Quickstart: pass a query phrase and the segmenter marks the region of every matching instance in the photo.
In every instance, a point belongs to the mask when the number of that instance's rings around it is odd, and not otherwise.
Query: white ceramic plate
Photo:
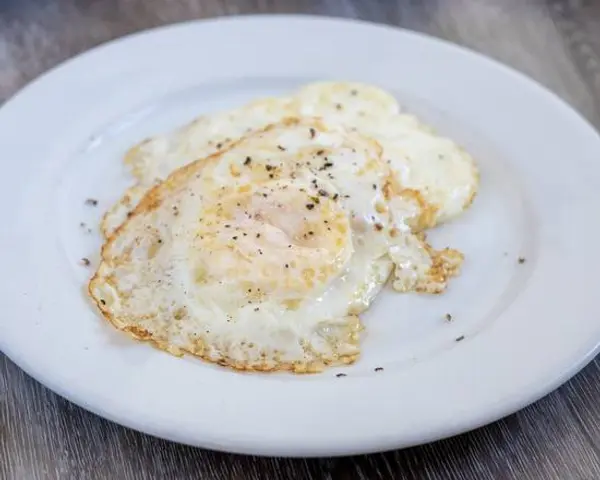
[[[139,34],[99,47],[66,63],[31,84],[0,109],[0,152],[2,164],[0,260],[1,282],[0,348],[29,374],[76,404],[124,425],[168,439],[214,449],[270,455],[334,455],[397,448],[438,439],[491,422],[534,401],[561,384],[594,357],[600,338],[600,304],[596,290],[600,268],[598,210],[600,203],[600,139],[593,129],[559,99],[522,75],[478,55],[440,41],[396,29],[343,20],[284,16],[231,18],[173,26]],[[81,266],[81,257],[95,258],[101,242],[96,228],[102,212],[117,198],[128,182],[120,160],[124,150],[147,135],[177,126],[204,112],[231,107],[259,96],[280,94],[315,79],[359,80],[387,87],[406,107],[468,147],[481,165],[481,193],[464,217],[433,232],[433,244],[457,246],[468,255],[464,270],[445,295],[437,297],[384,293],[364,319],[367,329],[361,359],[338,379],[339,369],[312,376],[239,374],[189,358],[179,359],[129,339],[102,320],[87,303],[83,287],[91,271]],[[100,200],[97,209],[83,204],[88,196]]]

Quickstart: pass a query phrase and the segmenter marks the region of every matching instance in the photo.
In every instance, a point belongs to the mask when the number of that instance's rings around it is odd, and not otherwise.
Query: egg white
[[[416,227],[421,230],[456,217],[471,204],[478,188],[478,172],[474,159],[453,141],[437,134],[432,128],[422,123],[415,116],[399,112],[400,108],[393,96],[376,87],[358,83],[336,82],[318,82],[303,87],[294,96],[294,108],[298,115],[318,116],[357,131],[377,141],[383,149],[383,157],[389,163],[399,185],[417,195],[423,216]]]

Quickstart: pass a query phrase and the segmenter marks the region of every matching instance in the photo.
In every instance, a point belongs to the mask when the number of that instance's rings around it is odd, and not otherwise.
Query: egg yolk
[[[304,180],[286,179],[262,184],[217,198],[204,209],[193,248],[201,252],[196,281],[210,283],[217,282],[238,283],[258,300],[265,295],[275,295],[286,298],[295,298],[315,293],[326,288],[330,280],[337,277],[350,260],[353,251],[349,218],[338,202],[334,191],[315,191],[311,183]]]

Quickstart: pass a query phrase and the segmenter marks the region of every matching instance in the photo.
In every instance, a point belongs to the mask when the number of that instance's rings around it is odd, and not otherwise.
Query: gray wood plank
[[[99,418],[71,404],[39,385],[4,357],[0,356],[0,479],[152,479],[156,478],[273,479],[366,479],[389,478],[424,479],[486,479],[507,478],[530,479],[600,479],[600,408],[596,400],[600,395],[600,364],[597,360],[561,389],[534,405],[502,421],[456,438],[402,451],[338,459],[267,459],[210,452],[177,445],[134,432]],[[23,85],[60,62],[95,45],[140,29],[197,18],[261,12],[308,13],[360,18],[405,27],[459,43],[511,65],[537,79],[565,99],[600,127],[600,3],[590,0],[372,0],[101,0],[4,0],[0,2],[0,101],[9,97]]]

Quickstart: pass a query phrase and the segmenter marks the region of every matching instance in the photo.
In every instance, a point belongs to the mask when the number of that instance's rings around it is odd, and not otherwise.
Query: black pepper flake
[[[85,202],[86,205],[91,206],[97,206],[98,204],[98,200],[90,198],[88,198]]]
[[[376,190],[377,189],[377,185],[375,184],[372,185],[373,190]]]
[[[260,233],[257,233],[256,236],[256,238],[260,238]]]
[[[277,148],[281,151],[285,151],[286,149],[286,148],[280,145],[277,145]]]
[[[342,104],[338,103],[335,106],[335,108],[338,110],[342,110],[343,107]]]
[[[329,195],[329,193],[323,189],[320,189],[318,192],[319,195],[324,197],[328,197]]]
[[[456,342],[460,342],[464,340],[465,338],[465,336],[463,335],[460,336],[455,339]]]
[[[268,195],[265,193],[264,193],[261,195],[265,198],[267,198]]]
[[[277,167],[275,167],[271,165],[267,164],[266,166],[265,164],[265,168],[267,171],[271,171],[276,168]]]
[[[104,299],[100,299],[100,303],[103,305],[106,305],[106,301]]]
[[[269,178],[272,179],[274,178],[274,174],[269,174]]]
[[[217,149],[220,149],[222,147],[222,143],[217,143],[216,146]]]
[[[339,198],[339,194],[337,192],[332,198],[334,199],[332,200],[337,200]]]
[[[451,314],[447,313],[446,312],[445,318],[447,322],[451,322],[453,318]]]
[[[250,164],[252,160],[250,156],[247,156],[243,164],[246,166],[250,165]]]
[[[309,130],[310,134],[310,138],[313,139],[316,135],[316,131],[315,129],[311,127]]]
[[[161,244],[163,243],[162,239],[159,238],[157,241],[160,245]]]
[[[314,231],[309,231],[308,234],[310,235],[314,235]]]
[[[526,261],[527,260],[523,257],[519,257],[518,259],[518,263],[520,264],[524,264]]]
[[[334,164],[331,162],[326,162],[324,163],[322,168],[325,169],[332,167]]]
[[[256,312],[260,311],[259,310],[259,307],[255,307],[254,310]]]
[[[247,233],[243,232],[243,235],[244,237],[247,236]]]
[[[384,229],[382,228],[384,228],[382,224],[378,223],[377,222],[374,226],[377,231],[380,231]]]
[[[289,268],[289,264],[285,264],[285,268]]]
[[[313,209],[315,205],[310,203],[305,205],[308,210],[312,210]]]
[[[259,254],[262,255],[263,255],[263,251],[260,249],[258,249]]]
[[[346,377],[347,375],[343,373],[340,373],[336,374],[336,376],[337,378]]]
[[[238,236],[233,236],[232,238],[234,241],[238,239]]]
[[[229,228],[232,226],[229,224],[225,224],[224,226],[225,228]]]
[[[90,264],[90,260],[84,257],[84,258],[81,259],[81,263],[85,266],[89,266]]]
[[[377,367],[373,370],[376,372],[379,372],[384,370],[383,367]]]
[[[316,155],[320,156],[324,154],[326,152],[323,150],[318,150],[316,153]]]

